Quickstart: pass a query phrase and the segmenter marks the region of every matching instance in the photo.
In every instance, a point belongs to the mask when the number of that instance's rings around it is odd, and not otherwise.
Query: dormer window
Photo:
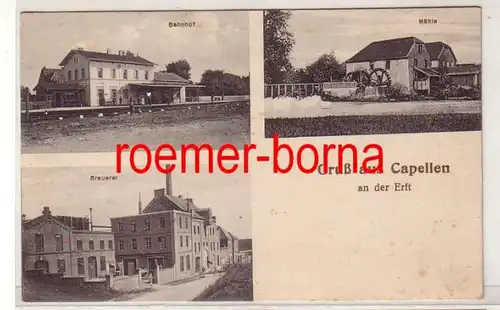
[[[418,46],[418,53],[421,54],[423,50],[423,47],[420,43]]]

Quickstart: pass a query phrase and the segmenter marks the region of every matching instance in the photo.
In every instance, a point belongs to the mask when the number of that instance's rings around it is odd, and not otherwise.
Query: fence
[[[265,84],[265,98],[288,97],[304,97],[317,95],[321,94],[323,87],[323,83],[300,83],[296,84]]]

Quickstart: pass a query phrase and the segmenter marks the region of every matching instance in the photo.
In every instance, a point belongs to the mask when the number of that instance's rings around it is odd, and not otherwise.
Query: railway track
[[[46,109],[48,110],[38,110],[29,112],[29,120],[23,111],[22,115],[22,122],[31,121],[29,122],[40,121],[55,120],[71,118],[92,117],[111,117],[130,113],[130,106],[123,106],[101,107],[82,109],[78,108],[72,109],[71,108],[54,110]],[[197,103],[181,104],[169,105],[163,104],[143,106],[134,106],[135,113],[163,112],[183,110],[187,110],[193,108],[204,107],[216,105],[231,105],[245,103],[249,103],[249,100],[229,100],[227,101],[220,101]]]

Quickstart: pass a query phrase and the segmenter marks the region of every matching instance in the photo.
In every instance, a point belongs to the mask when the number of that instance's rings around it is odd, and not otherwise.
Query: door
[[[135,259],[126,259],[123,261],[124,271],[124,275],[132,276],[132,275],[136,274],[136,263]]]
[[[201,266],[201,259],[200,257],[196,257],[195,260],[195,272],[198,273],[200,272]]]
[[[97,262],[96,257],[89,257],[88,260],[88,278],[90,279],[97,278]]]
[[[62,106],[62,102],[61,93],[55,93],[55,105],[56,107],[60,107]]]

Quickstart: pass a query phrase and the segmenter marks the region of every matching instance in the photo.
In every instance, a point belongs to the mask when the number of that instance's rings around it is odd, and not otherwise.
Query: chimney
[[[193,199],[191,198],[186,198],[187,204],[187,211],[189,212],[193,210],[194,202],[193,204]]]
[[[49,207],[48,206],[44,206],[43,209],[43,210],[42,214],[45,215],[51,215],[51,212]]]
[[[172,196],[172,180],[171,173],[166,173],[166,195]],[[167,164],[166,169],[168,169],[172,166],[168,165]]]
[[[163,187],[162,189],[158,189],[154,190],[154,197],[164,197],[165,195],[165,190]]]
[[[141,195],[139,191],[138,209],[138,214],[141,214],[142,212],[142,206]]]
[[[93,225],[92,214],[93,208],[89,208],[89,230],[92,231],[93,229]]]
[[[111,54],[111,50],[108,48],[106,51],[106,52],[108,55]]]

